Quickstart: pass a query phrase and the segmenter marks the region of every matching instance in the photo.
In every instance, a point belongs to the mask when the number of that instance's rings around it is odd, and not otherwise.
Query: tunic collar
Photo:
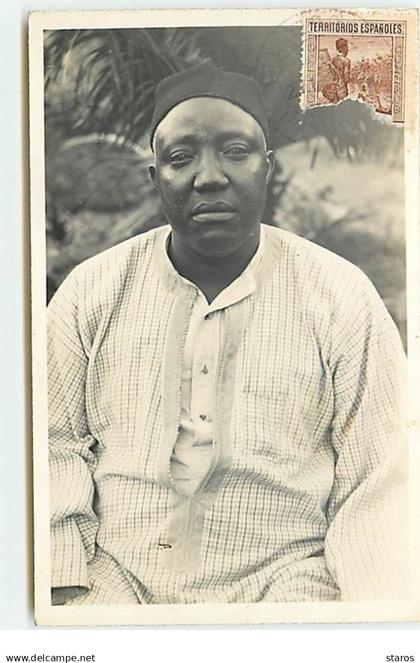
[[[229,305],[255,291],[261,284],[272,267],[273,262],[266,238],[266,224],[261,224],[260,241],[256,252],[242,273],[215,298],[211,305],[212,311]],[[179,274],[169,258],[167,251],[171,228],[168,224],[160,230],[155,247],[154,256],[155,261],[161,275],[170,289],[183,290],[191,296],[192,293],[201,293],[197,286]],[[245,290],[246,294],[242,295]]]

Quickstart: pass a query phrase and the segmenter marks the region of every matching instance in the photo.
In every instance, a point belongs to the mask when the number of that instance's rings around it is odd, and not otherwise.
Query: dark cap
[[[169,112],[173,108],[185,100],[198,97],[210,97],[224,99],[239,107],[252,116],[258,122],[267,138],[268,125],[267,114],[264,107],[262,90],[258,82],[249,76],[238,73],[225,71],[218,68],[210,62],[206,62],[172,75],[160,81],[156,88],[155,99],[155,105],[152,119],[150,144],[152,145],[155,132],[158,125]]]

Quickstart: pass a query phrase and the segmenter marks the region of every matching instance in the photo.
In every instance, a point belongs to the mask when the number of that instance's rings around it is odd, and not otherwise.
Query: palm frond
[[[139,140],[149,124],[153,108],[153,92],[159,80],[194,63],[200,56],[195,37],[183,29],[144,29],[138,30],[96,30],[56,31],[48,34],[45,43],[46,98],[51,97],[51,88],[67,87],[63,94],[69,115],[69,134],[76,131],[82,133],[103,130],[120,133],[130,140]]]

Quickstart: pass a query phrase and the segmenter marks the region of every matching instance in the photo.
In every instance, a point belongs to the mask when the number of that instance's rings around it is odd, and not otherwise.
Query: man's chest
[[[231,438],[231,452],[240,464],[244,456],[271,459],[272,463],[297,454],[296,460],[301,460],[318,446],[330,424],[333,411],[333,396],[331,375],[319,335],[306,312],[293,301],[279,303],[268,290],[264,297],[251,297],[238,303],[229,310],[219,312],[217,324],[217,341],[205,332],[199,336],[209,347],[195,348],[197,383],[209,377],[214,385],[214,408],[212,414],[216,420],[216,436]],[[161,316],[149,315],[135,316],[141,324],[128,324],[129,316],[116,316],[108,327],[107,332],[90,361],[86,397],[90,426],[106,447],[110,445],[157,460],[161,438],[171,430],[174,444],[180,416],[182,378],[191,307],[186,302],[161,308]],[[214,357],[211,375],[204,359]],[[218,420],[223,421],[224,429],[217,426]]]

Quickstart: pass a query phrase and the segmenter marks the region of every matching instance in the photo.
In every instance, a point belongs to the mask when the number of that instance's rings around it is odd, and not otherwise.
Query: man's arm
[[[332,428],[332,441],[336,454],[335,479],[329,502],[328,514],[329,526],[326,538],[326,561],[332,575],[340,588],[342,600],[360,600],[403,599],[405,588],[403,574],[406,549],[407,503],[405,492],[407,487],[405,432],[405,357],[397,330],[374,288],[367,281],[351,301],[346,301],[332,328],[335,413]]]
[[[95,555],[95,542],[98,522],[92,507],[94,490],[92,476],[96,463],[94,449],[96,442],[89,433],[85,405],[85,388],[88,359],[80,335],[78,320],[78,291],[76,278],[72,273],[59,289],[50,304],[48,312],[48,374],[51,530],[52,557],[51,561],[52,603],[61,604],[65,599],[87,591],[90,587],[87,565]]]

